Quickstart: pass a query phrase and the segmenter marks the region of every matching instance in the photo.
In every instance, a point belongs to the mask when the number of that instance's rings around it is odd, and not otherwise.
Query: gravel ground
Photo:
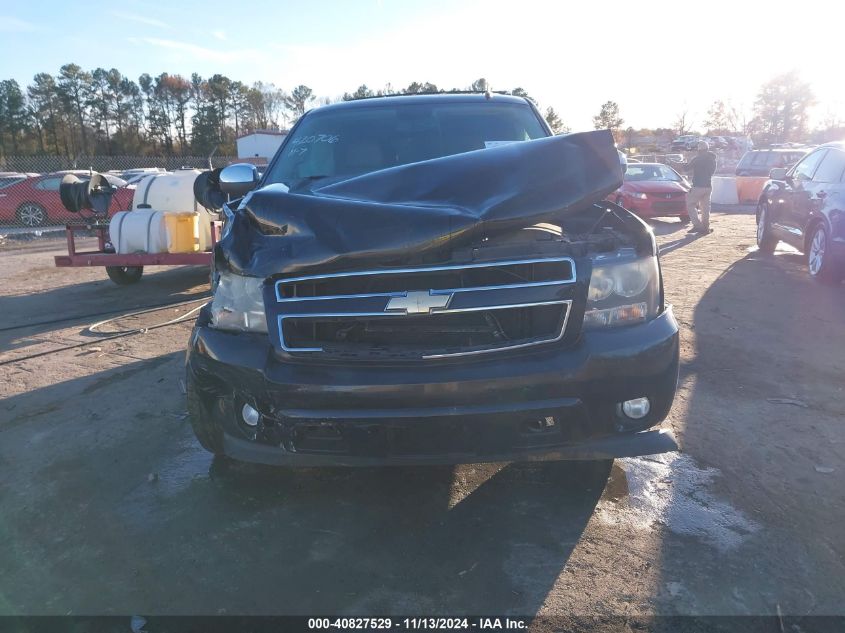
[[[682,328],[681,381],[668,422],[681,442],[682,453],[614,462],[345,470],[328,469],[286,470],[239,465],[213,459],[196,444],[185,416],[181,367],[189,322],[0,366],[0,614],[121,614],[444,613],[636,616],[655,614],[844,614],[845,594],[843,368],[845,291],[809,280],[800,256],[786,248],[767,258],[755,252],[753,215],[738,209],[714,213],[715,234],[693,239],[676,220],[652,222],[662,247],[666,290]],[[51,257],[62,252],[63,238],[0,243],[0,363],[93,338],[84,328],[99,316],[49,324],[58,318],[199,298],[207,293],[207,272],[196,267],[150,271],[135,287],[116,287],[100,269],[55,269]],[[150,325],[182,315],[189,305],[104,325],[106,332]]]

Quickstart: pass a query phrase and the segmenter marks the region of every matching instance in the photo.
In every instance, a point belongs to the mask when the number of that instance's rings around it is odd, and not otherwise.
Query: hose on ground
[[[20,357],[3,360],[0,360],[0,366],[20,362],[69,350],[97,344],[102,342],[133,335],[142,334],[152,330],[175,325],[186,320],[194,313],[201,309],[209,299],[207,296],[203,298],[185,301],[168,305],[164,307],[194,303],[202,300],[204,303],[173,319],[144,327],[131,329],[108,334],[91,340],[35,353]],[[162,309],[163,308],[152,308],[128,313],[98,322],[88,326],[85,331],[94,334],[102,334],[96,329],[110,322],[152,312]]]

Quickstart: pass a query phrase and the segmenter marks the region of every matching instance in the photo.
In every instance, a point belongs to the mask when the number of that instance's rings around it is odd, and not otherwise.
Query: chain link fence
[[[58,187],[65,174],[72,173],[83,179],[92,172],[107,174],[112,184],[127,191],[113,197],[109,215],[126,207],[130,208],[135,185],[144,175],[188,169],[206,169],[226,166],[240,160],[236,157],[228,156],[198,157],[194,156],[80,156],[73,158],[58,156],[0,156],[0,233],[3,227],[21,227],[27,229],[40,229],[53,226],[61,226],[70,221],[79,220],[79,216],[67,211],[62,204]]]
[[[676,153],[656,154],[633,154],[628,157],[631,162],[654,163],[660,163],[665,164],[677,170],[682,170],[684,164],[690,160],[695,154],[695,152],[680,152]],[[739,159],[736,153],[732,152],[721,152],[717,151],[717,175],[734,175],[735,169]]]
[[[654,154],[633,154],[629,156],[629,159],[636,162],[653,163],[661,163],[669,165],[680,164],[686,161],[684,154],[679,152],[680,153]]]

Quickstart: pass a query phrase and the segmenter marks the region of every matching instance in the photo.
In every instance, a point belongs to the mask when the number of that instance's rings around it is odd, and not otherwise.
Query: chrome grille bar
[[[285,321],[293,319],[402,319],[411,316],[421,320],[431,316],[469,312],[508,310],[554,305],[561,306],[560,328],[534,340],[525,339],[503,341],[501,345],[485,345],[470,349],[432,353],[421,353],[417,358],[431,359],[482,354],[550,343],[561,340],[565,334],[573,302],[571,286],[577,279],[574,259],[568,257],[513,260],[460,265],[361,271],[303,276],[279,279],[266,289],[271,298],[265,299],[270,317],[275,317],[278,330],[277,344],[282,351],[290,353],[320,353],[325,348],[317,345],[307,346],[307,338],[301,346],[290,345],[285,339]],[[408,283],[410,287],[414,275],[474,269],[489,269],[520,265],[559,263],[567,263],[569,272],[561,278],[538,281],[495,283],[470,287],[437,287],[426,290],[432,296],[450,295],[445,306],[411,314],[389,310],[390,299],[397,297],[408,297],[409,290],[393,290],[388,286],[387,291],[309,296],[284,296],[282,289],[286,284],[328,281],[337,278],[369,278],[376,276],[387,277],[406,274],[411,280],[396,280],[398,284]],[[427,292],[414,289],[414,293]]]
[[[314,281],[341,278],[404,274],[421,274],[457,270],[489,268],[495,268],[506,266],[563,262],[569,263],[571,274],[569,278],[544,282],[533,282],[521,284],[510,284],[495,286],[484,286],[473,288],[464,288],[432,290],[439,293],[456,292],[463,292],[471,290],[502,289],[517,287],[553,285],[572,283],[576,280],[576,270],[574,260],[568,256],[559,258],[542,258],[459,265],[439,266],[416,268],[375,270],[347,272],[314,275],[280,279],[275,282],[276,300],[280,302],[293,300],[297,301],[313,299],[338,298],[352,298],[366,296],[402,296],[401,294],[391,293],[336,295],[321,297],[283,297],[280,292],[281,285],[307,281]]]

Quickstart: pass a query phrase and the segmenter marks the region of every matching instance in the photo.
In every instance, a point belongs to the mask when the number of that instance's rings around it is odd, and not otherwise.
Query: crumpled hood
[[[318,269],[336,271],[371,266],[400,264],[446,247],[450,249],[481,237],[529,226],[583,210],[606,197],[622,184],[622,171],[610,131],[597,131],[520,142],[377,171],[296,194],[279,185],[268,185],[245,196],[230,234],[219,244],[216,258],[237,271],[258,276]]]

